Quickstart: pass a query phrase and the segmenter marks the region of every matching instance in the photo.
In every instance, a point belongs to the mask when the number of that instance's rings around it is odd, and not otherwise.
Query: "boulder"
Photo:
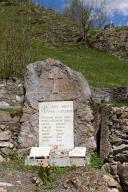
[[[27,72],[25,76],[25,81],[24,85],[25,91],[25,99],[23,111],[23,115],[21,121],[22,124],[19,136],[19,141],[21,148],[25,148],[33,146],[38,146],[39,124],[39,102],[50,101],[73,101],[74,107],[74,128],[75,146],[86,146],[90,151],[90,148],[94,150],[95,146],[94,131],[92,124],[93,118],[92,111],[89,105],[90,98],[91,96],[91,92],[88,83],[81,73],[72,70],[68,67],[63,64],[59,61],[51,59],[47,59],[49,60],[36,62],[28,65],[27,68]]]

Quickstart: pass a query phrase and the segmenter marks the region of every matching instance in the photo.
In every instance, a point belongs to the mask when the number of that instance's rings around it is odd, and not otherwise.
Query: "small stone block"
[[[64,167],[69,166],[70,166],[70,161],[69,157],[65,157],[59,158],[59,157],[54,159],[50,159],[50,162],[52,166]]]
[[[43,158],[49,157],[50,151],[50,147],[32,147],[30,152],[30,156],[28,157],[33,158],[38,158],[45,157]]]
[[[70,151],[69,152],[69,157],[85,157],[86,153],[86,147],[76,147]]]
[[[85,158],[81,157],[78,157],[74,158],[70,158],[70,166],[81,167],[85,166],[86,163]]]
[[[30,159],[29,157],[25,159],[25,165],[34,166],[39,166],[46,167],[50,164],[49,159]]]

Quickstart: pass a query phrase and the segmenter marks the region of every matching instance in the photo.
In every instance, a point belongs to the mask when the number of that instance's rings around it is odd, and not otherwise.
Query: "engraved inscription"
[[[70,149],[74,147],[74,143],[73,124],[73,102],[71,101],[63,101],[59,102],[43,102],[39,104],[39,146],[42,147],[49,147],[57,149],[58,148]]]

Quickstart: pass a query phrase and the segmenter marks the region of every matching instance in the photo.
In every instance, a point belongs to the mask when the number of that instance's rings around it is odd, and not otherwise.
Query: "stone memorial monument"
[[[85,154],[85,147],[87,150],[87,154],[95,149],[95,144],[93,122],[93,116],[92,111],[89,105],[91,94],[90,89],[88,83],[80,73],[72,70],[58,61],[51,59],[47,59],[49,60],[36,62],[27,66],[27,71],[24,84],[26,94],[24,103],[23,114],[21,121],[22,124],[18,140],[22,148],[39,147],[49,147],[52,149],[73,149],[73,147],[83,147]],[[70,155],[75,153],[70,152]]]

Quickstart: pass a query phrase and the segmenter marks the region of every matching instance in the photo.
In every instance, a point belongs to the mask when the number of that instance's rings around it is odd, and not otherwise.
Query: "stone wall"
[[[91,88],[92,98],[93,102],[97,103],[101,104],[99,103],[108,102],[127,102],[128,100],[128,87],[120,87],[118,88]]]
[[[122,184],[125,191],[128,191],[128,107],[120,107],[102,106],[101,108],[99,128],[101,129],[100,134],[101,132],[100,139],[100,156],[104,162],[105,164],[103,167],[106,171],[110,173]]]
[[[7,106],[11,105],[12,106],[21,106],[23,102],[24,98],[24,92],[23,85],[23,81],[16,79],[14,80],[0,80],[0,107],[5,107],[5,105]]]
[[[18,140],[17,142],[19,132],[20,130],[20,120],[22,113],[22,108],[24,97],[24,95],[23,82],[18,80],[13,81],[11,80],[6,81],[4,80],[0,80],[0,161],[4,160],[5,157],[9,157],[11,154],[11,152],[9,152],[9,149],[16,148],[18,147]]]

